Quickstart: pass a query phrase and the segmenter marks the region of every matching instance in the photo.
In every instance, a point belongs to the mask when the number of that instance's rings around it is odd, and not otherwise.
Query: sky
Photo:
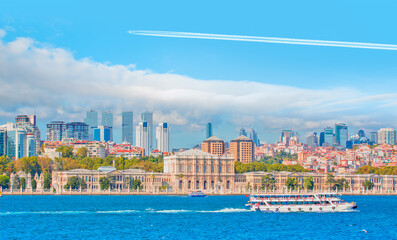
[[[386,44],[397,44],[395,1],[243,1],[107,1],[14,1],[0,1],[0,124],[14,120],[16,114],[32,114],[36,111],[43,138],[45,139],[45,125],[53,120],[83,121],[86,111],[93,109],[98,111],[111,110],[114,114],[115,124],[114,139],[121,141],[121,111],[133,111],[136,125],[142,111],[153,111],[155,124],[164,121],[171,125],[171,147],[191,147],[205,139],[205,122],[212,121],[215,135],[227,141],[237,137],[240,127],[255,128],[262,142],[276,142],[282,129],[296,130],[304,142],[307,135],[339,122],[349,125],[349,134],[354,135],[360,128],[368,132],[385,127],[397,128],[397,82],[397,51],[267,43],[178,38],[131,35],[126,31],[135,30],[168,31],[355,42]]]

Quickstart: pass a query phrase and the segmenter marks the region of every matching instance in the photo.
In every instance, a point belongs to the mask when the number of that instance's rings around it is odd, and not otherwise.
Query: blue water
[[[397,239],[397,196],[348,196],[342,197],[348,201],[357,201],[358,211],[341,213],[270,213],[250,212],[243,207],[247,200],[246,196],[211,196],[204,198],[190,198],[179,196],[2,196],[0,200],[0,239],[149,239],[311,239]]]

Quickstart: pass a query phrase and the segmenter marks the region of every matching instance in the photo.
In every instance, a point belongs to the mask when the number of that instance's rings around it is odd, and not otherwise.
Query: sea
[[[189,198],[185,196],[156,196],[4,196],[0,198],[0,239],[397,239],[397,196],[343,196],[344,200],[357,202],[358,208],[354,211],[338,213],[271,213],[251,212],[243,206],[249,199],[245,196],[210,196],[203,198]]]

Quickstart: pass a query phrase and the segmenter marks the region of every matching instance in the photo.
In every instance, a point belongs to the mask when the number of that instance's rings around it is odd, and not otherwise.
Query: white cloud
[[[91,108],[113,110],[116,114],[125,109],[132,109],[137,117],[142,110],[154,111],[156,122],[166,121],[193,131],[203,130],[203,121],[221,116],[232,116],[229,122],[236,125],[250,125],[252,120],[264,127],[273,129],[284,128],[307,131],[311,129],[320,128],[333,124],[335,120],[345,121],[359,127],[367,123],[378,126],[392,122],[392,115],[386,108],[382,108],[384,116],[380,119],[378,106],[396,103],[396,93],[376,95],[367,94],[354,89],[345,88],[323,89],[309,89],[247,81],[201,80],[181,75],[169,73],[160,74],[137,69],[133,63],[127,66],[104,64],[88,59],[75,59],[71,53],[63,49],[43,45],[27,38],[18,38],[10,43],[0,42],[0,118],[23,112],[32,112],[36,109],[40,119],[45,121],[56,120],[67,120],[82,121],[83,112]],[[366,119],[356,119],[355,115],[365,115]],[[5,31],[0,29],[0,37],[5,36]],[[116,121],[120,121],[120,117],[115,117]]]

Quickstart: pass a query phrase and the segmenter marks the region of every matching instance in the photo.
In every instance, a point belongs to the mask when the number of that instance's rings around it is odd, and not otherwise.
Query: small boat
[[[250,199],[246,207],[250,208],[252,211],[271,212],[337,212],[350,211],[357,208],[356,202],[346,202],[340,198],[340,195],[332,193],[316,193],[314,194],[254,194],[250,195]]]
[[[194,191],[196,192],[192,192],[187,196],[190,197],[206,197],[207,195],[200,191]]]

